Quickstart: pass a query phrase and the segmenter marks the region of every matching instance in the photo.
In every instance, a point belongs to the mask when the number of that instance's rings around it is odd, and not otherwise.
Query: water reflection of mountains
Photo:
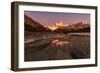
[[[71,34],[64,34],[58,33],[53,37],[48,37],[46,35],[50,36],[49,35],[51,34],[43,34],[47,37],[45,38],[42,38],[43,32],[42,34],[38,33],[37,34],[37,35],[33,35],[37,33],[34,33],[31,35],[33,40],[32,40],[27,43],[25,43],[25,61],[34,61],[38,60],[36,61],[43,60],[54,60],[69,59],[83,59],[90,58],[90,37],[86,35],[87,36],[77,36],[75,33],[74,36]],[[37,37],[38,34],[39,37]],[[61,36],[58,36],[59,35]]]
[[[90,25],[88,24],[84,24],[81,22],[77,22],[79,23],[74,23],[66,27],[62,27],[58,28],[52,32],[58,32],[59,34],[59,32],[62,33],[77,32],[90,32]],[[51,32],[53,31],[49,29],[50,28],[45,27],[36,21],[35,21],[29,17],[25,15],[24,18],[25,23],[24,21],[25,25],[25,29],[26,31],[35,32]]]

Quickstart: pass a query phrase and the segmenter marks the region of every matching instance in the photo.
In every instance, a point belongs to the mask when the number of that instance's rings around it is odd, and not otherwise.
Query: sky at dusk
[[[78,13],[68,13],[54,12],[45,12],[31,11],[24,11],[25,15],[29,16],[30,17],[34,20],[45,26],[50,25],[48,24],[53,24],[61,20],[63,20],[65,24],[68,24],[76,22],[80,22],[81,21],[85,23],[90,23],[90,14]]]

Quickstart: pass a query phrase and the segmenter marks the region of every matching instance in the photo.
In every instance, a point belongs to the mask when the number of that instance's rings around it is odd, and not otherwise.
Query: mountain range
[[[56,29],[52,31],[53,30],[47,27],[44,27],[43,25],[36,21],[26,15],[24,15],[24,22],[25,26],[24,24],[25,28],[25,31],[28,32],[55,32],[60,33],[58,32],[63,33],[76,32],[90,32],[90,25],[88,24],[86,24],[82,22],[78,22],[70,24],[66,25],[68,26],[63,26],[64,24],[61,26],[61,25],[58,27],[54,24],[52,24],[52,27],[57,27]],[[59,23],[58,24],[59,26]]]
[[[69,24],[65,27],[58,28],[53,32],[61,32],[65,33],[74,32],[90,32],[90,25],[89,24],[85,24],[82,22],[76,22],[78,23]]]

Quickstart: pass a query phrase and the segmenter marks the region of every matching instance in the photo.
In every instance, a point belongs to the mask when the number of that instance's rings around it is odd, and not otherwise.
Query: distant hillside
[[[29,17],[25,15],[24,14],[24,19],[25,23],[24,21],[25,27],[25,31],[40,32],[50,31],[50,30],[46,28],[42,25],[36,21],[35,21]]]

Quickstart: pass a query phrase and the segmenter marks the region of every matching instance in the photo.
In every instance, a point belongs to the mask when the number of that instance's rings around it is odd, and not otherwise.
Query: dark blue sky
[[[58,21],[63,20],[65,24],[77,22],[81,21],[85,23],[90,23],[90,14],[78,13],[64,13],[58,12],[60,13],[56,12],[45,12],[31,11],[27,11],[23,12],[26,13],[24,14],[30,17],[34,20],[38,22],[43,25],[53,24],[54,23]]]

